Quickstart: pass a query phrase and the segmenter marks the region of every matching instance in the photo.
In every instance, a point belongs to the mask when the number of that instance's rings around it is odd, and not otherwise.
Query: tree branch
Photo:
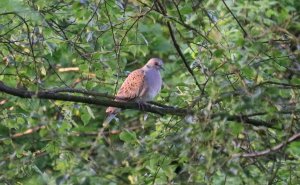
[[[300,138],[300,132],[293,135],[285,141],[269,149],[268,149],[261,151],[254,152],[248,153],[241,153],[233,154],[232,157],[233,158],[245,157],[243,158],[259,157],[264,156],[269,154],[272,153],[276,152],[288,144],[289,144],[294,141]]]
[[[295,88],[299,89],[300,87],[300,85],[298,84],[291,84],[283,83],[272,81],[265,81],[263,82],[262,82],[258,84],[255,86],[254,86],[255,88],[261,86],[265,85],[266,84],[270,84],[274,85],[283,86],[285,88]]]
[[[273,122],[265,121],[261,120],[253,119],[250,118],[245,116],[229,115],[228,117],[228,115],[226,116],[228,121],[235,121],[239,122],[246,123],[256,126],[264,126],[270,128],[275,128],[275,124],[271,123]],[[225,116],[224,114],[223,117]]]
[[[22,89],[12,88],[7,86],[0,80],[0,92],[15,96],[22,98],[34,98],[41,99],[56,100],[73,102],[104,106],[108,107],[109,106],[116,107],[124,109],[128,109],[141,110],[139,103],[133,102],[122,102],[114,101],[112,96],[110,96],[105,93],[100,93],[87,91],[82,89],[60,88],[49,90],[38,91],[36,92]],[[194,115],[196,114],[193,110],[164,105],[156,102],[149,102],[144,105],[142,111],[149,112],[161,115],[174,115],[181,116]],[[247,116],[242,114],[240,115],[230,115],[227,113],[223,113],[219,113],[211,114],[210,118],[213,119],[215,118],[226,119],[229,121],[234,121],[248,124],[256,126],[264,126],[270,128],[275,128],[275,124],[270,121],[266,121],[255,119],[250,118],[252,115]],[[61,92],[78,93],[90,96],[78,96],[67,94]],[[198,119],[202,119],[206,116],[198,112],[197,115]],[[282,112],[286,114],[290,113],[292,114],[294,112]]]
[[[38,92],[28,91],[23,89],[19,89],[13,88],[6,86],[1,80],[0,82],[0,92],[4,92],[4,93],[16,96],[23,98],[35,98],[40,99],[57,100],[74,102],[91,104],[95,105],[106,106],[111,106],[126,109],[132,109],[139,110],[141,109],[139,104],[135,102],[119,102],[102,98],[87,97],[81,96],[77,96],[59,93],[54,92],[50,91],[36,91]],[[165,106],[163,107],[151,104],[147,104],[143,106],[143,111],[162,115],[169,114],[173,115],[184,116],[188,114],[192,114],[192,112],[186,109],[177,108],[173,107],[167,107]],[[93,94],[91,93],[85,93],[88,94]]]

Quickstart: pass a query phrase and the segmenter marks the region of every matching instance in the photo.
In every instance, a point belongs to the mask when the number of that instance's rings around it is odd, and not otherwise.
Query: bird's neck
[[[144,65],[142,69],[145,71],[154,70],[158,72],[159,72],[159,70],[153,67],[151,67],[147,65],[145,65],[145,67]]]

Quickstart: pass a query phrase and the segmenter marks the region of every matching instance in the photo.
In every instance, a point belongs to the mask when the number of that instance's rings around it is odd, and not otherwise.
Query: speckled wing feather
[[[130,101],[134,100],[139,97],[143,89],[145,80],[145,74],[143,70],[142,69],[138,69],[130,73],[121,86],[116,96],[116,100],[118,101],[122,101],[122,100],[126,101]]]
[[[142,69],[138,69],[130,73],[121,86],[118,92],[117,93],[115,100],[118,101],[132,101],[141,96],[145,91],[144,87],[145,79],[145,74],[143,70]],[[120,110],[121,109],[113,107],[109,107],[106,109],[106,113],[113,114],[117,114]]]

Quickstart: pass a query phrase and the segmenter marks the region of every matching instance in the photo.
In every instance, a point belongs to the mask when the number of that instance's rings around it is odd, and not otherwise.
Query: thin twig
[[[283,86],[286,88],[288,87],[289,88],[300,88],[300,85],[298,84],[290,84],[277,82],[271,81],[266,81],[262,82],[255,86],[255,88],[259,86],[261,86],[265,84],[269,84]]]
[[[226,1],[222,0],[223,3],[231,14],[238,24],[242,30],[244,34],[244,37],[247,37],[248,35],[244,28],[243,27],[240,23],[239,21],[233,13],[225,2]]]
[[[9,137],[13,138],[16,138],[31,134],[36,132],[42,129],[46,128],[46,127],[45,125],[41,125],[41,126],[34,127],[27,130],[23,132],[13,134],[13,135]]]
[[[173,44],[174,46],[184,63],[187,69],[192,76],[194,80],[197,87],[198,87],[201,92],[202,90],[202,89],[191,68],[190,68],[188,63],[178,44],[176,39],[175,36],[173,29],[170,22],[168,20],[167,25],[167,26],[169,30],[170,36],[171,34],[171,38],[173,42]],[[160,7],[160,11],[165,15],[166,15],[166,11],[163,7],[159,1],[157,1],[158,6]]]
[[[80,38],[83,32],[91,21],[92,21],[97,12],[100,7],[102,1],[100,0],[99,1],[93,13],[92,14],[92,15],[84,26],[81,30],[77,36],[77,39],[76,37],[75,42],[77,42]]]

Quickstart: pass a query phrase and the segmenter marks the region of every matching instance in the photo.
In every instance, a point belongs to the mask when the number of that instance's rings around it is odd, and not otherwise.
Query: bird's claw
[[[138,102],[138,105],[140,110],[144,111],[147,106],[148,105],[144,102]]]

